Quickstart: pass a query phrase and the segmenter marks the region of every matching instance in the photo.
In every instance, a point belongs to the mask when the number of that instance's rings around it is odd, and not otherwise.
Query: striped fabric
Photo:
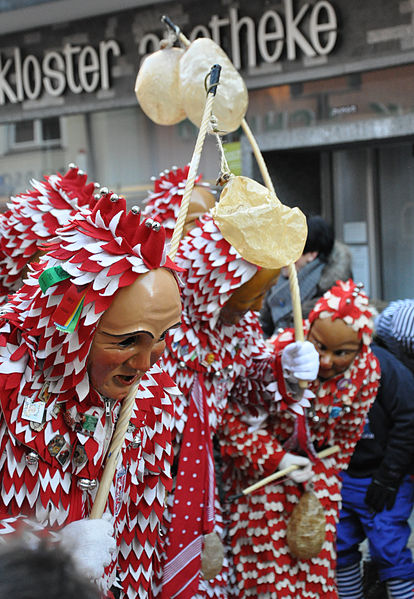
[[[400,342],[404,349],[409,354],[414,354],[414,300],[404,300],[394,315],[392,323],[392,333],[396,340]]]
[[[387,587],[390,599],[413,599],[414,595],[414,580],[408,580],[395,579],[387,581]]]
[[[414,371],[414,299],[392,301],[377,317],[375,321],[375,333],[390,351],[409,368]]]
[[[360,563],[358,562],[346,568],[337,570],[336,577],[339,599],[363,599],[362,577],[361,574]]]

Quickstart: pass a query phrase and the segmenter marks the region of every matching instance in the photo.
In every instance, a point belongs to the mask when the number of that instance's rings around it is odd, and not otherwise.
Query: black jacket
[[[373,344],[372,349],[380,362],[381,372],[380,387],[376,398],[369,412],[362,437],[357,444],[348,468],[348,475],[358,478],[368,477],[376,473],[397,479],[414,472],[414,374],[398,360],[395,356],[385,349]]]

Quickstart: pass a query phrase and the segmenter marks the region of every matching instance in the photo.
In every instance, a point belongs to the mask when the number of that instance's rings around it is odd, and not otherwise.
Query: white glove
[[[313,344],[307,340],[303,342],[294,342],[288,345],[283,349],[282,354],[281,361],[283,372],[288,381],[293,382],[293,378],[297,380],[311,381],[315,380],[318,374],[319,368],[319,355]]]
[[[60,532],[60,544],[70,553],[79,572],[92,580],[99,580],[104,575],[104,568],[111,563],[113,554],[116,552],[116,542],[113,536],[113,523],[108,521],[108,515],[104,515],[103,519],[85,519],[72,522],[63,528]]]
[[[299,466],[299,468],[285,475],[296,483],[303,483],[308,481],[312,478],[314,474],[312,468],[312,462],[308,458],[300,456],[295,455],[291,453],[286,453],[281,460],[278,466],[278,470],[282,470],[289,467],[293,465]]]

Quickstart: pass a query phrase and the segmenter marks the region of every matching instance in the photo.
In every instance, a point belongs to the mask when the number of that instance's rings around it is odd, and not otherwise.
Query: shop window
[[[51,146],[60,145],[61,141],[61,126],[59,117],[51,117],[51,118],[31,120],[25,120],[14,123],[10,126],[10,133],[9,148],[11,151],[20,149],[37,148],[42,148]]]

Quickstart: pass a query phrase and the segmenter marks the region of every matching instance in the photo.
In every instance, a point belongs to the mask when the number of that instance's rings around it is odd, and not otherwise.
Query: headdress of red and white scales
[[[45,177],[43,181],[31,180],[31,188],[24,193],[11,197],[8,203],[8,210],[0,216],[0,303],[7,299],[7,295],[18,289],[22,284],[22,279],[28,263],[38,257],[44,243],[54,236],[57,229],[66,224],[73,215],[82,207],[92,207],[96,201],[93,196],[99,184],[87,181],[87,175],[72,163],[65,175],[58,173]]]

